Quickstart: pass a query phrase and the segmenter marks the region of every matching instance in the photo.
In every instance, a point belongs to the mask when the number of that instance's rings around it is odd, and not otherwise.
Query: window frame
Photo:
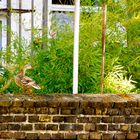
[[[0,50],[2,50],[2,31],[3,33],[2,28],[2,20],[0,20]]]

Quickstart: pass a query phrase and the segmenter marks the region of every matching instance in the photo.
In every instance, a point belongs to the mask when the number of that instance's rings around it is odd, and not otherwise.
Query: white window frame
[[[2,20],[0,20],[0,50],[2,50],[2,32],[3,34],[2,27]]]

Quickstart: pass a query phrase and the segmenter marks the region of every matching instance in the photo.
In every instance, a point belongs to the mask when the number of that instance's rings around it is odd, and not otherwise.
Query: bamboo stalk
[[[105,93],[104,92],[104,72],[105,58],[105,53],[106,39],[106,18],[107,6],[104,0],[103,0],[102,9],[102,61],[101,76],[101,94]]]

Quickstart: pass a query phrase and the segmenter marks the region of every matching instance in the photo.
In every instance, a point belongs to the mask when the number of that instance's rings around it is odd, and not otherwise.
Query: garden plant
[[[21,89],[16,85],[14,81],[14,77],[22,68],[25,64],[30,63],[34,68],[34,70],[28,70],[27,75],[33,78],[39,85],[42,89],[33,91],[34,92],[39,94],[60,93],[72,93],[73,59],[73,31],[70,25],[67,24],[60,29],[59,25],[58,27],[54,18],[53,20],[55,21],[51,28],[57,32],[56,38],[48,38],[48,36],[40,36],[39,33],[34,32],[34,38],[29,44],[23,37],[22,41],[22,45],[19,45],[19,40],[18,36],[13,33],[12,36],[12,40],[11,44],[7,48],[7,49],[0,52],[0,58],[1,64],[0,71],[2,71],[0,77],[0,92],[7,93],[21,93]],[[140,4],[139,0],[112,0],[106,1],[107,5],[106,37],[105,60],[104,83],[104,93],[130,93],[139,92],[140,84],[140,72],[139,74],[140,65]],[[101,77],[102,44],[101,37],[102,39],[102,1],[82,0],[81,5],[85,6],[89,6],[89,9],[83,9],[80,16],[80,31],[79,54],[79,84],[78,89],[79,93],[100,93]],[[72,16],[73,16],[73,13],[67,13]],[[96,10],[91,9],[91,6],[96,9]]]

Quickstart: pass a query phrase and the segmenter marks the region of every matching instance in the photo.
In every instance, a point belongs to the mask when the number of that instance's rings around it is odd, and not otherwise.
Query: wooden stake
[[[106,18],[107,6],[104,0],[103,0],[102,9],[102,62],[101,77],[101,94],[105,93],[104,92],[104,70],[105,56],[105,52],[106,38],[105,40],[106,36]]]

